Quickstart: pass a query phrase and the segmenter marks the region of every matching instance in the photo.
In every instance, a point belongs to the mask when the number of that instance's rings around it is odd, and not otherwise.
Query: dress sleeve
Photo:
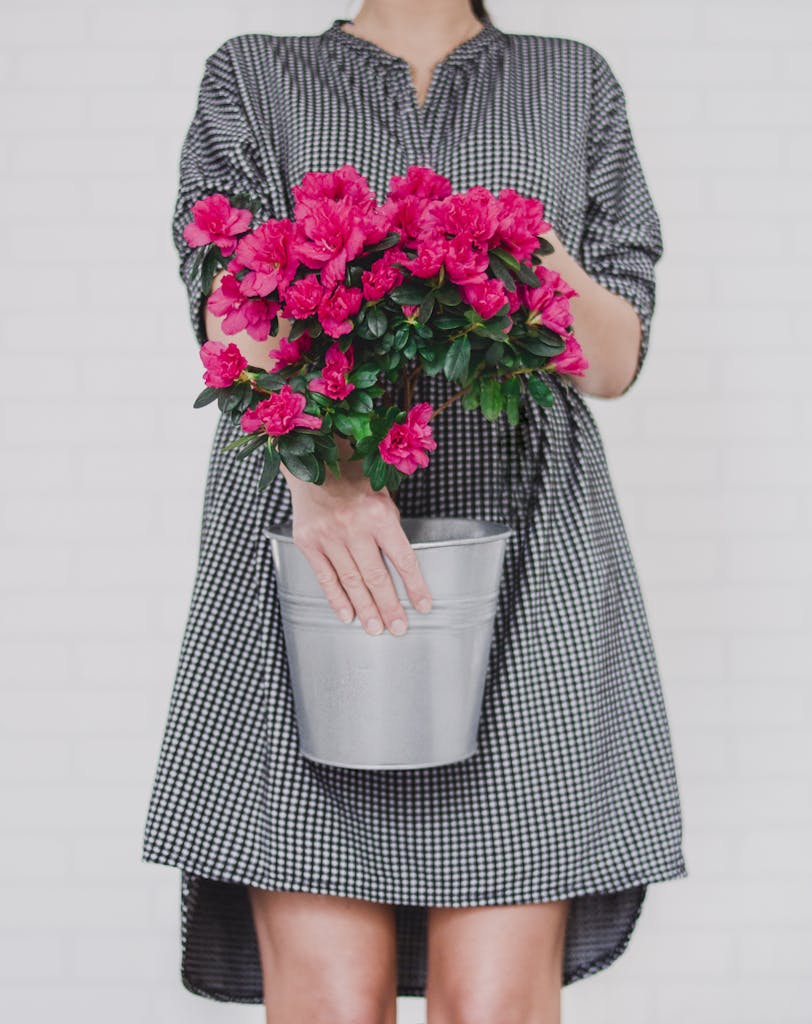
[[[229,40],[206,58],[204,72],[199,87],[195,112],[182,145],[179,163],[179,181],[172,222],[172,238],[179,257],[179,275],[187,290],[190,320],[198,343],[202,345],[206,338],[204,314],[206,297],[203,293],[199,268],[192,270],[196,249],[190,246],[183,237],[183,228],[192,220],[191,207],[198,200],[215,192],[230,193],[246,192],[259,203],[254,224],[273,216],[258,136],[240,93]]]
[[[591,48],[592,85],[587,160],[587,206],[580,258],[583,269],[602,285],[629,300],[638,313],[642,330],[642,338],[634,376],[624,390],[624,395],[637,379],[648,348],[651,321],[655,303],[655,265],[663,253],[661,224],[643,173],[628,120],[624,92],[607,61],[598,51]]]

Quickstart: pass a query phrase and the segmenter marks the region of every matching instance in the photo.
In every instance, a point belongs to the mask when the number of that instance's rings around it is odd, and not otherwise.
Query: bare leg
[[[261,889],[249,886],[248,891],[260,953],[267,1024],[344,1024],[396,1024],[396,941],[394,909],[392,905],[329,895]]]
[[[560,1024],[560,1002],[565,934],[570,899],[541,903],[462,908],[430,907],[428,913],[427,1024],[475,1024],[497,1021],[501,1024]]]

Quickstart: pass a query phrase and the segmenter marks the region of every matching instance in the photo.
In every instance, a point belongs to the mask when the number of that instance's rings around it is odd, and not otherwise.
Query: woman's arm
[[[221,326],[223,317],[215,316],[206,304],[204,312],[204,318],[207,340],[219,341],[225,343],[234,343],[239,349],[250,365],[271,371],[273,364],[272,353],[278,349],[278,338],[286,337],[291,325],[291,321],[279,317],[279,327],[276,335],[269,335],[267,340],[258,342],[244,330],[234,334],[225,334]],[[213,277],[211,289],[212,293],[218,288],[222,279],[228,272],[224,268]]]
[[[566,250],[553,229],[543,236],[554,246],[555,251],[542,259],[542,265],[558,272],[579,295],[570,299],[573,321],[573,331],[590,365],[582,375],[562,374],[583,393],[599,397],[610,398],[619,397],[632,381],[639,357],[642,329],[638,313],[628,300],[596,282]]]
[[[256,367],[269,372],[273,371],[273,354],[279,347],[279,338],[287,338],[292,322],[279,315],[279,328],[264,341],[257,341],[246,331],[240,331],[236,334],[225,334],[222,328],[223,316],[216,316],[207,305],[204,312],[204,320],[206,324],[206,337],[208,341],[230,342],[238,347],[248,361],[249,366]],[[346,479],[360,479],[360,462],[349,462],[354,451],[351,442],[333,431],[333,435],[338,449],[338,456],[341,463],[341,475]],[[314,486],[296,477],[283,462],[280,467],[280,471],[291,487],[304,483],[305,489]],[[228,271],[224,269],[217,271],[212,281],[212,293],[219,287],[223,277]]]

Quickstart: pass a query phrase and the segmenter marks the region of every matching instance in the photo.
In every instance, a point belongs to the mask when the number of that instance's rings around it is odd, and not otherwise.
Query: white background
[[[205,470],[216,412],[191,409],[202,376],[169,233],[181,140],[191,116],[205,57],[228,36],[247,31],[309,35],[356,11],[355,3],[93,2],[13,4],[4,0],[0,28],[2,111],[2,404],[2,746],[0,1011],[7,1020],[107,1022],[261,1021],[262,1008],[209,1001],[182,990],[179,978],[179,874],[175,869],[140,863],[141,831],[194,573]],[[563,990],[567,1024],[799,1024],[812,1021],[812,909],[810,759],[812,576],[810,457],[810,174],[812,170],[812,23],[806,2],[678,0],[527,2],[490,1],[489,12],[502,30],[581,38],[603,52],[623,85],[636,144],[662,223],[665,242],[648,360],[634,388],[620,400],[587,399],[600,425],[646,600],[662,674],[683,800],[689,878],[652,885],[629,948],[612,967]],[[422,1000],[403,999],[400,1016],[405,1024],[425,1020]]]

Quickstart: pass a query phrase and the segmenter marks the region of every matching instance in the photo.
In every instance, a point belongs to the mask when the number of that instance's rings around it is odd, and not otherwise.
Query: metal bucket
[[[466,759],[476,753],[478,728],[507,538],[516,531],[501,523],[467,518],[401,516],[400,524],[418,555],[419,565],[433,598],[432,609],[424,614],[413,609],[399,574],[385,554],[381,552],[410,626],[403,636],[368,634],[357,617],[347,624],[341,622],[327,600],[306,557],[292,541],[292,521],[263,528],[271,543],[300,743],[300,752],[311,760],[343,767],[371,769],[409,769],[447,764]]]

